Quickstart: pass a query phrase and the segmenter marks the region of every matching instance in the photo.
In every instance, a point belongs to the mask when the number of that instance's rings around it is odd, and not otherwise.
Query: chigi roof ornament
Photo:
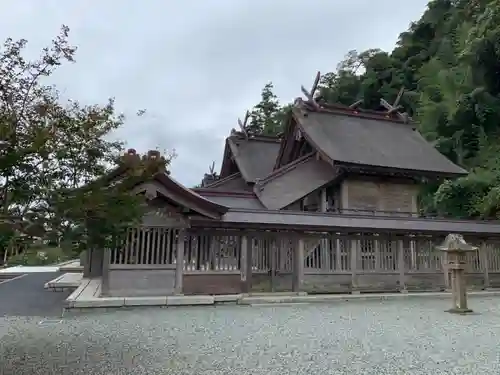
[[[387,115],[389,116],[393,114],[394,113],[396,113],[398,117],[406,123],[408,123],[411,119],[408,114],[407,112],[400,112],[401,109],[405,109],[399,104],[405,90],[403,86],[398,93],[397,97],[392,105],[388,103],[384,98],[380,99],[380,103],[383,107],[387,109]]]
[[[216,176],[215,167],[215,161],[213,161],[211,165],[209,167],[209,174],[212,176]]]
[[[310,91],[307,91],[303,85],[301,87],[302,92],[308,100],[305,102],[311,105],[317,110],[321,109],[319,105],[316,101],[315,96],[316,91],[318,87],[321,76],[321,75],[320,71],[318,71],[315,78],[314,82]]]
[[[250,112],[247,110],[243,121],[242,122],[240,118],[238,118],[238,123],[240,130],[239,132],[234,128],[231,129],[231,133],[230,134],[231,136],[236,135],[240,133],[244,135],[245,139],[248,139],[249,137],[247,126],[248,120],[250,116]]]
[[[246,139],[248,139],[249,136],[247,130],[247,123],[250,116],[250,112],[247,110],[245,114],[244,120],[242,122],[240,118],[238,118],[238,124],[240,128]]]

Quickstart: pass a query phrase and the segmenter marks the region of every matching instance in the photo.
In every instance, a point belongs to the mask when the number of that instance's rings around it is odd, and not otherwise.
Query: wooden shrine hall
[[[391,105],[382,100],[383,112],[360,110],[358,102],[351,106],[331,105],[313,97],[317,81],[311,91],[303,90],[306,99],[296,99],[281,137],[252,136],[247,133],[244,122],[240,122],[241,132],[233,130],[226,140],[220,173],[207,173],[200,188],[192,189],[183,186],[165,173],[158,174],[153,179],[139,183],[134,190],[134,194],[144,194],[150,208],[139,227],[130,229],[122,245],[114,249],[94,252],[85,268],[88,277],[102,277],[102,294],[108,296],[149,296],[179,294],[229,294],[267,292],[344,293],[397,291],[408,292],[444,290],[450,285],[445,255],[435,249],[449,233],[460,233],[479,250],[468,255],[468,283],[477,289],[500,287],[500,223],[495,221],[452,220],[420,217],[417,202],[420,185],[429,181],[455,178],[467,174],[466,170],[447,159],[422,137],[408,116],[401,112],[397,102]]]

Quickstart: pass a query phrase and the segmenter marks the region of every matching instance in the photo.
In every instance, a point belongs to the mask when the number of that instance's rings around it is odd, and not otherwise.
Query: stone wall
[[[281,273],[272,277],[270,275],[263,273],[257,274],[252,274],[252,283],[250,292],[291,292],[293,289],[293,277],[292,273]]]
[[[313,294],[316,293],[320,294],[323,293],[349,293],[352,289],[352,285],[351,281],[352,279],[350,274],[322,274],[317,273],[313,274],[305,274],[303,280],[302,287],[302,291]]]
[[[211,295],[234,294],[238,294],[242,292],[242,282],[240,273],[217,273],[207,274],[199,273],[197,274],[193,273],[191,274],[184,274],[183,279],[183,294],[188,295]]]
[[[405,274],[405,279],[406,289],[409,291],[419,291],[423,292],[442,291],[446,290],[444,273],[441,272],[437,273],[429,273],[420,272],[414,273]]]
[[[157,269],[109,269],[109,289],[107,293],[110,296],[123,297],[146,296],[165,296],[174,294],[175,289],[175,270]]]
[[[399,273],[374,273],[367,273],[356,275],[355,280],[356,285],[355,290],[362,292],[397,292],[401,290],[400,281],[400,277]]]

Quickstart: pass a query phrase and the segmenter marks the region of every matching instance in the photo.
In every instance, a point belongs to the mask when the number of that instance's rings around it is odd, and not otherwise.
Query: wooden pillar
[[[337,237],[336,242],[335,250],[336,252],[336,263],[335,268],[336,272],[344,271],[344,267],[342,261],[342,253],[345,253],[346,248],[342,249],[341,247],[343,244],[341,239]]]
[[[271,292],[275,292],[276,284],[277,256],[275,243],[272,239],[271,241],[270,239],[268,248],[270,259],[270,263],[271,275],[270,279],[271,285]]]
[[[381,239],[380,241],[380,236],[373,236],[373,246],[375,262],[375,267],[374,267],[376,272],[380,272],[381,270],[381,250],[380,245]]]
[[[411,216],[413,217],[417,217],[419,216],[418,211],[418,195],[419,189],[417,188],[413,191],[412,195],[412,199],[411,208],[412,212]]]
[[[327,201],[326,188],[322,188],[320,191],[320,211],[322,212],[326,212],[327,210]]]
[[[303,238],[299,238],[297,242],[296,251],[294,252],[295,258],[293,264],[293,283],[292,288],[293,292],[300,292],[302,288],[303,281],[304,275],[304,253],[305,243]]]
[[[349,213],[348,211],[344,212],[343,210],[345,210],[349,209],[348,184],[349,181],[343,181],[341,185],[340,208],[340,212],[343,213]]]
[[[216,259],[219,251],[220,245],[218,236],[212,235],[211,234],[208,238],[209,244],[209,254],[210,270],[215,271],[217,267],[217,263]]]
[[[417,240],[415,240],[414,238],[410,240],[410,247],[411,259],[412,269],[415,270],[416,270],[418,266],[417,263]]]
[[[331,262],[333,246],[332,241],[330,236],[325,237],[327,238],[322,238],[320,243],[320,247],[321,251],[320,250],[321,268],[323,269],[330,270],[335,268],[335,265],[332,265],[332,260]],[[327,212],[328,207],[327,190],[325,187],[320,190],[320,212]]]
[[[186,233],[184,229],[180,229],[178,234],[177,243],[176,266],[175,292],[175,294],[182,294],[183,290],[183,279],[184,263],[185,241],[185,235]]]
[[[111,253],[111,249],[104,249],[104,254],[102,268],[102,274],[101,295],[104,296],[108,296],[109,294],[109,281],[110,271]]]
[[[404,248],[405,243],[403,239],[399,239],[395,242],[397,243],[398,257],[399,282],[399,291],[402,293],[407,293],[406,283],[405,270]]]
[[[360,243],[361,242],[357,239],[354,238],[350,240],[351,256],[351,285],[352,293],[359,293],[358,286],[358,280],[357,276],[358,268],[358,252]]]
[[[248,248],[248,241],[246,236],[241,236],[240,240],[241,242],[240,266],[240,269],[241,281],[244,289],[244,285],[245,285],[248,272],[247,256]]]
[[[252,289],[252,281],[253,249],[253,241],[251,238],[249,242],[249,238],[245,236],[246,248],[247,248],[246,255],[246,278],[243,291],[246,293],[250,293]]]
[[[484,289],[490,288],[489,270],[488,253],[488,247],[486,243],[486,241],[482,241],[481,245],[479,249],[479,254],[481,267],[483,271],[484,283]]]

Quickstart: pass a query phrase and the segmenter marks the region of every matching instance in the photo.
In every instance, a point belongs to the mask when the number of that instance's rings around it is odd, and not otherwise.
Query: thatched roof
[[[450,161],[421,136],[414,126],[392,118],[383,118],[385,116],[359,113],[354,110],[344,111],[329,109],[309,110],[303,106],[294,108],[294,116],[307,141],[337,164],[360,165],[418,172],[431,172],[448,176],[465,174],[468,172]]]
[[[223,161],[220,176],[222,179],[236,172],[230,168],[233,159],[239,172],[243,178],[247,183],[254,183],[258,178],[263,178],[272,172],[280,147],[280,139],[273,137],[259,136],[246,138],[241,135],[233,135],[227,138]]]
[[[254,187],[254,191],[266,208],[271,209],[279,210],[300,199],[338,177],[340,172],[335,168],[324,161],[316,159],[315,155],[307,155],[275,171],[263,180],[257,182]]]

